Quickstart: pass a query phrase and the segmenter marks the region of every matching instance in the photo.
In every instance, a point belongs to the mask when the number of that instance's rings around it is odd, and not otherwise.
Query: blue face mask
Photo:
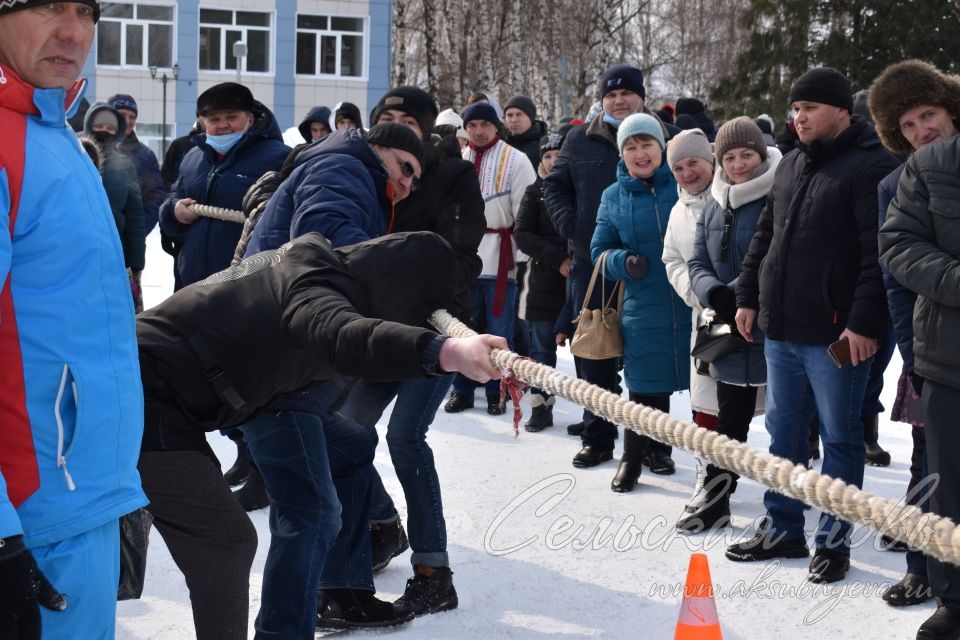
[[[619,127],[623,121],[615,118],[612,116],[604,112],[603,115],[603,121],[615,127]]]
[[[243,132],[218,135],[206,135],[206,143],[223,156],[234,146],[240,141],[244,134]]]

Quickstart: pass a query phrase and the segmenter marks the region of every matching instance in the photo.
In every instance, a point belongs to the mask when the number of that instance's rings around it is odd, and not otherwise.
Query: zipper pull
[[[68,470],[65,456],[61,456],[59,459],[58,466],[60,466],[63,470],[68,489],[70,491],[75,491],[76,487],[71,475]]]

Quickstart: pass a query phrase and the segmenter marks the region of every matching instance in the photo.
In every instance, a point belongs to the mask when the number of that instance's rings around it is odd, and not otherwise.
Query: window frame
[[[106,69],[131,70],[147,70],[154,65],[149,65],[149,28],[150,24],[169,26],[171,35],[170,50],[170,65],[156,65],[160,68],[167,69],[177,62],[178,57],[177,50],[178,33],[177,10],[177,2],[169,3],[161,1],[142,2],[138,0],[110,0],[116,4],[130,5],[134,7],[134,16],[136,16],[136,6],[148,6],[168,8],[172,11],[172,17],[169,22],[156,19],[125,18],[109,16],[103,16],[99,22],[116,22],[121,25],[120,32],[119,52],[121,60],[120,64],[102,63],[99,60],[100,51],[99,26],[98,22],[96,37],[97,42],[96,67]],[[131,24],[141,26],[143,30],[142,55],[143,64],[130,64],[126,62],[127,54],[127,26]]]
[[[369,78],[370,44],[370,15],[355,15],[303,12],[298,11],[295,18],[295,26],[294,41],[295,45],[294,68],[295,79],[316,79],[355,82],[367,82]],[[361,64],[361,74],[357,76],[343,75],[339,73],[341,67],[342,41],[342,36],[353,36],[361,38],[361,51],[363,58]],[[314,35],[316,39],[314,58],[314,67],[317,71],[312,74],[304,74],[297,71],[299,50],[296,44],[301,33]],[[337,44],[336,51],[335,67],[339,71],[334,74],[321,73],[322,51],[321,40],[323,36],[335,36]],[[342,18],[358,20],[362,21],[362,31],[350,31],[336,30],[332,28],[332,21],[337,18]],[[326,18],[327,29],[302,28],[298,26],[299,16],[321,17]]]
[[[226,39],[225,35],[227,31],[243,31],[242,41],[247,43],[249,53],[249,41],[247,31],[267,32],[268,36],[267,47],[268,51],[267,64],[268,68],[264,71],[248,71],[247,67],[250,57],[249,55],[243,57],[240,72],[241,76],[248,76],[273,77],[276,72],[276,11],[242,8],[235,8],[207,5],[199,5],[198,9],[197,52],[197,68],[199,73],[229,76],[236,76],[238,69],[227,69],[223,66],[228,55],[232,55],[232,51],[227,51]],[[216,28],[221,31],[220,54],[220,69],[207,69],[200,66],[203,58],[200,53],[201,41],[200,33],[205,28]],[[269,26],[265,27],[237,24],[237,12],[263,14],[269,16]],[[203,10],[226,11],[232,14],[233,24],[203,22],[200,17]]]

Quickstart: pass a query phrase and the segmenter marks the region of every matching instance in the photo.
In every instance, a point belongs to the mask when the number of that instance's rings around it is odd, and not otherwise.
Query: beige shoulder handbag
[[[576,328],[571,344],[571,351],[575,356],[592,360],[599,360],[622,356],[623,345],[620,321],[624,292],[624,285],[622,281],[618,282],[608,298],[605,291],[605,262],[609,251],[605,251],[597,261],[585,296],[583,306],[576,321]],[[601,276],[602,288],[601,300],[602,307],[598,309],[588,309],[588,304],[599,274]],[[615,295],[617,300],[616,307],[611,306]]]

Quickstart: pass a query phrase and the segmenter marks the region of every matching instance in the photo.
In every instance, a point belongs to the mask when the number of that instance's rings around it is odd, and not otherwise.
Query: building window
[[[175,7],[140,3],[101,2],[101,18],[97,26],[97,65],[146,68],[152,66],[167,68],[172,66],[174,58],[174,17]]]
[[[247,55],[241,59],[240,72],[270,72],[271,13],[200,8],[199,40],[199,69],[211,71],[237,71],[238,60],[233,53],[233,44],[242,40],[247,46]]]
[[[348,17],[298,14],[297,18],[296,49],[296,73],[302,75],[360,78],[364,77],[364,69],[366,34],[366,19],[361,17]]]

